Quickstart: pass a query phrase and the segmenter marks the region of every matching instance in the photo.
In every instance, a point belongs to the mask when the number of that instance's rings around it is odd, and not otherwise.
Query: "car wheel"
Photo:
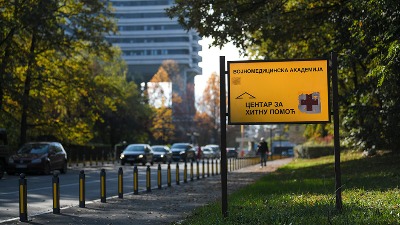
[[[121,159],[121,165],[124,166],[125,165],[125,161],[122,161]]]
[[[68,167],[67,161],[65,161],[62,168],[61,168],[60,172],[63,174],[67,173]]]

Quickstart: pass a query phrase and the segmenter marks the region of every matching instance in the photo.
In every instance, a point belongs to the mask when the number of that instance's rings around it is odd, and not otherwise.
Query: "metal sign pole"
[[[339,126],[339,107],[338,103],[339,97],[338,90],[337,57],[336,53],[332,52],[331,55],[332,80],[333,102],[333,106],[334,128],[334,150],[335,164],[334,168],[335,172],[335,183],[336,205],[336,209],[340,211],[342,210],[342,194],[341,196],[342,190],[341,178],[340,159],[340,149]]]
[[[227,186],[227,170],[226,141],[226,86],[225,77],[226,73],[225,66],[225,56],[220,56],[220,115],[221,137],[221,146],[220,144],[221,152],[221,172],[222,206],[222,213],[224,217],[228,217]]]

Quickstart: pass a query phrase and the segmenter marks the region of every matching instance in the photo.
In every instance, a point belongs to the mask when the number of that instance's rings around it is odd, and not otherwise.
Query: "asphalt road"
[[[119,164],[106,164],[106,165],[84,168],[75,166],[69,169],[66,174],[59,174],[60,204],[61,209],[79,205],[79,172],[84,169],[85,179],[85,200],[87,203],[101,199],[100,189],[100,175],[101,169],[104,169],[106,174],[106,197],[118,196],[118,171],[120,167],[123,169],[123,194],[133,193],[133,174],[134,166],[121,166]],[[37,215],[53,211],[53,194],[52,183],[53,175],[40,175],[26,174],[27,188],[27,211],[30,216]],[[19,218],[19,184],[20,176],[13,176],[6,175],[0,182],[0,223]],[[203,169],[202,163],[199,163],[199,168],[196,163],[193,163],[192,171],[190,163],[186,163],[186,177],[184,172],[185,164],[182,162],[179,163],[179,183],[185,182],[185,177],[188,182],[191,178],[196,179],[203,176],[210,176],[219,172],[215,164],[205,164]],[[147,190],[147,166],[138,165],[138,191],[142,192]],[[158,188],[158,164],[154,164],[150,169],[150,188]],[[167,164],[161,164],[161,186],[167,186]],[[171,184],[176,186],[176,173],[177,163],[170,164],[171,174]]]

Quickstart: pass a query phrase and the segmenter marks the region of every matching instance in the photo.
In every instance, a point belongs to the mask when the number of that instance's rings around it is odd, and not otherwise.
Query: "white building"
[[[202,60],[198,53],[201,49],[201,45],[197,42],[201,39],[195,31],[185,31],[178,23],[176,19],[171,19],[166,15],[165,10],[173,4],[174,0],[112,0],[110,1],[115,9],[115,16],[117,22],[119,33],[108,38],[111,43],[120,47],[123,53],[123,58],[129,66],[128,79],[134,80],[139,83],[148,81],[158,70],[161,64],[165,60],[174,60],[179,64],[181,76],[185,77],[189,83],[193,83],[193,79],[195,75],[202,74],[202,70],[198,64]]]
[[[198,66],[202,59],[198,53],[202,50],[199,42],[201,39],[196,31],[185,31],[179,24],[176,19],[169,18],[165,13],[165,9],[173,5],[174,0],[110,0],[115,10],[115,15],[119,31],[117,35],[106,37],[112,44],[120,47],[122,51],[123,57],[128,66],[127,80],[132,80],[139,84],[148,82],[158,70],[164,60],[174,60],[179,66],[181,81],[172,84],[172,90],[183,97],[182,102],[178,104],[172,104],[173,112],[173,119],[178,126],[176,131],[179,138],[183,138],[187,132],[193,132],[189,129],[193,126],[193,117],[195,113],[194,80],[194,76],[202,74],[202,69]]]

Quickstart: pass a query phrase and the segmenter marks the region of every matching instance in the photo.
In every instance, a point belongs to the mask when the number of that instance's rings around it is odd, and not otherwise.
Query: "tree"
[[[156,74],[152,78],[150,81],[152,84],[152,88],[149,88],[148,91],[150,98],[153,102],[149,103],[154,107],[155,112],[154,116],[152,120],[152,135],[156,141],[162,144],[166,144],[172,142],[175,132],[175,127],[172,118],[173,118],[171,104],[172,103],[166,102],[171,99],[171,93],[169,93],[169,87],[166,93],[162,85],[170,87],[171,83],[169,76],[165,69],[161,66]]]
[[[0,71],[2,72],[0,82],[0,94],[1,102],[5,102],[5,93],[9,94],[7,98],[7,104],[18,104],[18,113],[9,115],[19,115],[17,119],[20,123],[20,145],[26,141],[29,128],[37,126],[33,112],[39,112],[38,108],[41,101],[40,97],[47,94],[41,91],[41,87],[53,87],[52,89],[62,89],[61,84],[68,85],[75,83],[74,77],[64,77],[62,65],[72,57],[80,57],[80,53],[86,50],[89,54],[103,52],[111,53],[110,46],[103,36],[108,33],[115,31],[115,25],[111,18],[111,8],[103,1],[75,1],[65,0],[61,1],[49,0],[31,0],[27,1],[12,1],[3,4],[1,15],[2,21],[0,25],[3,32],[0,39],[1,55]],[[59,66],[57,72],[53,71],[55,65]],[[67,81],[59,84],[58,80]],[[14,81],[5,85],[8,80]]]
[[[187,29],[195,29],[203,36],[210,36],[214,38],[213,46],[222,46],[230,40],[246,54],[255,59],[275,59],[328,57],[329,52],[334,51],[339,54],[339,62],[340,114],[343,133],[347,136],[346,142],[356,148],[369,148],[374,145],[396,150],[400,144],[398,137],[400,133],[398,112],[400,91],[396,88],[399,83],[399,43],[398,39],[400,19],[398,12],[400,8],[400,2],[394,0],[372,1],[357,0],[353,1],[340,0],[330,1],[313,0],[309,1],[296,0],[284,1],[275,0],[271,1],[252,0],[236,1],[232,0],[228,1],[217,0],[211,3],[205,0],[195,1],[189,1],[177,0],[175,5],[168,9],[167,13],[172,17],[177,17],[179,22]]]
[[[208,144],[210,144],[210,140],[214,139],[213,134],[213,123],[212,119],[207,113],[203,112],[197,111],[194,117],[194,120],[196,125],[196,129],[198,134],[197,141],[200,146]]]
[[[172,109],[163,105],[161,107],[157,108],[156,109],[155,116],[153,117],[152,126],[152,130],[153,136],[158,143],[164,144],[171,143],[173,139],[175,127],[172,120]]]
[[[172,108],[173,122],[175,129],[175,137],[172,139],[181,141],[187,139],[187,134],[193,132],[191,130],[193,126],[191,125],[192,118],[189,114],[188,94],[186,77],[181,75],[179,66],[177,62],[173,60],[164,60],[161,66],[167,73],[172,82]]]
[[[204,118],[209,117],[209,125],[208,129],[212,131],[211,142],[214,143],[219,143],[219,136],[218,134],[220,130],[220,90],[219,86],[220,80],[219,76],[213,72],[207,81],[206,87],[200,100],[198,105],[200,111],[205,113],[207,115],[198,115],[199,118]]]

